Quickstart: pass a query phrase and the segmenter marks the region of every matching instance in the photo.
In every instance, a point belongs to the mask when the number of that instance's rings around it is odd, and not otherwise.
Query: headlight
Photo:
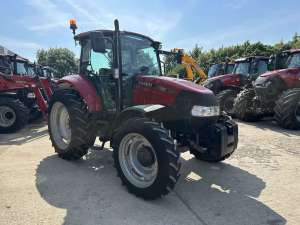
[[[219,106],[208,106],[210,107],[204,106],[200,106],[197,105],[193,106],[191,111],[191,115],[197,117],[205,117],[216,116],[220,115],[220,110]]]

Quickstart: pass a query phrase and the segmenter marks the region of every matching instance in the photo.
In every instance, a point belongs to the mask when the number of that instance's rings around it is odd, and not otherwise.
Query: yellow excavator
[[[200,83],[205,80],[207,79],[207,75],[204,71],[199,65],[195,59],[190,56],[186,54],[185,54],[183,49],[175,48],[170,51],[168,51],[160,50],[160,54],[168,56],[172,56],[175,57],[177,64],[179,64],[183,66],[185,70],[185,74],[179,74],[179,78],[180,78],[192,81],[196,83]]]

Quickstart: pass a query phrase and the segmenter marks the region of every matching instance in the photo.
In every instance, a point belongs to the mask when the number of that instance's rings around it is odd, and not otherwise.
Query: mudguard
[[[131,118],[138,117],[146,117],[153,118],[155,119],[155,115],[154,118],[152,112],[153,113],[162,109],[166,107],[162,105],[138,105],[136,106],[128,107],[121,112],[115,120],[114,123],[114,127],[116,127],[120,125],[123,122]]]
[[[64,77],[57,82],[58,87],[63,88],[71,88],[79,92],[79,93],[86,103],[90,112],[98,112],[102,110],[102,106],[100,98],[97,93],[96,89],[94,86],[88,79],[81,75],[70,75]]]

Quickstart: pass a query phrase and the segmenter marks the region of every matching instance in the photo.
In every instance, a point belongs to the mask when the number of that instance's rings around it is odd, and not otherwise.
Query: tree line
[[[231,46],[227,47],[223,47],[218,49],[212,49],[208,51],[204,51],[203,48],[196,45],[188,54],[193,57],[206,72],[208,71],[210,65],[214,63],[224,62],[226,58],[232,60],[243,57],[254,56],[266,56],[268,57],[279,52],[293,48],[300,48],[300,37],[296,32],[290,41],[286,42],[281,41],[273,45],[263,44],[262,42],[250,43],[250,41],[245,41],[244,43]]]

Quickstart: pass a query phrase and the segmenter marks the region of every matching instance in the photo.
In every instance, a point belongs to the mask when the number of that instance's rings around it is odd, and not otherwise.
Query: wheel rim
[[[7,106],[0,106],[0,126],[5,127],[9,127],[13,125],[15,123],[16,119],[16,115],[15,111],[11,108]]]
[[[158,170],[158,166],[157,157],[155,152],[152,146],[147,139],[143,136],[139,134],[135,133],[130,133],[123,137],[120,143],[118,155],[120,165],[123,172],[125,176],[131,183],[137,187],[142,188],[146,188],[150,186],[155,180],[157,176]]]
[[[300,123],[300,103],[299,101],[296,107],[295,114],[297,122]]]
[[[52,107],[50,114],[50,127],[52,136],[57,146],[61,149],[66,149],[69,145],[71,141],[71,134],[70,119],[69,114],[67,108],[63,104],[59,102],[55,102]]]
[[[224,103],[224,111],[230,114],[234,113],[234,106],[233,108],[234,102],[234,98],[232,97],[230,98],[228,98]]]

